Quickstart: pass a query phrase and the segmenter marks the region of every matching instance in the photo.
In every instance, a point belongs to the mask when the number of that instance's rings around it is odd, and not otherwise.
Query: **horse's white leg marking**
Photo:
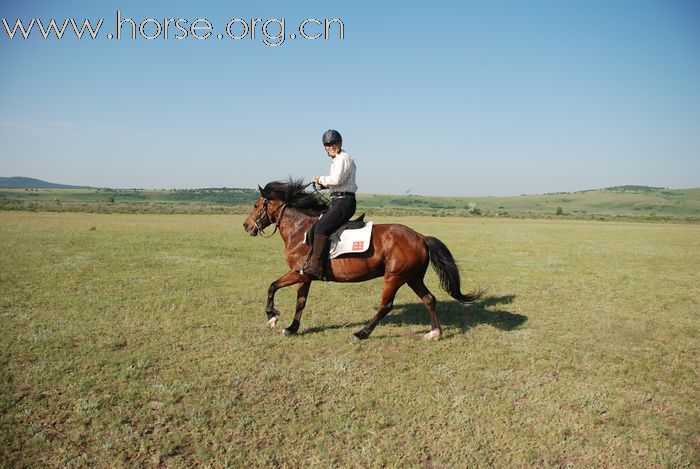
[[[433,341],[441,340],[442,338],[442,334],[441,329],[434,329],[424,335],[424,340]]]
[[[276,327],[277,322],[278,320],[278,316],[275,316],[268,320],[267,324],[270,329],[270,330],[274,330]]]

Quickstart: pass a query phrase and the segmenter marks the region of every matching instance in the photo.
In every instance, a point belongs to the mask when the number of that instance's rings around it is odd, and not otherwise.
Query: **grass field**
[[[380,294],[380,280],[348,285],[313,283],[299,336],[288,338],[266,330],[264,308],[267,285],[285,271],[280,238],[251,238],[242,231],[243,216],[0,212],[0,466],[283,466],[655,466],[684,467],[700,465],[700,229],[699,225],[446,217],[375,218],[375,222],[398,222],[444,240],[458,260],[465,290],[480,286],[489,290],[485,301],[465,308],[440,291],[432,269],[426,282],[438,299],[446,339],[432,344],[420,339],[431,325],[422,305],[407,287],[398,292],[394,310],[365,342],[349,339],[374,313]],[[284,326],[290,321],[296,292],[288,288],[277,293]]]

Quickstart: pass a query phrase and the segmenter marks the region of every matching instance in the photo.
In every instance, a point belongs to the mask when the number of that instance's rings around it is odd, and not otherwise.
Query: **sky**
[[[95,26],[104,19],[95,39],[77,38],[69,24],[62,38],[43,38],[35,23],[27,40],[16,30],[11,40],[4,24],[0,24],[0,176],[27,176],[58,183],[118,188],[254,187],[275,180],[328,174],[330,162],[321,145],[321,134],[332,127],[344,136],[343,146],[356,160],[359,192],[368,193],[472,196],[529,194],[583,190],[630,184],[679,188],[700,187],[700,3],[694,0],[528,0],[402,2],[274,1],[259,2],[61,1],[4,0],[0,5],[0,17],[11,30],[19,18],[25,28],[33,18],[60,26],[72,17],[80,27],[86,17]],[[331,25],[328,39],[302,39],[297,28],[304,19],[340,19],[344,35],[340,40],[338,22]],[[116,40],[116,13],[135,22],[135,40],[127,22]],[[232,19],[230,34],[239,38],[253,19],[260,19],[242,40],[229,37],[224,26]],[[213,24],[210,37],[198,40],[208,32],[200,20],[194,33],[189,29],[200,17]],[[308,21],[303,32],[309,37],[324,30],[317,23]],[[170,19],[169,37],[165,40],[163,23]],[[276,38],[284,19],[284,40]],[[177,18],[188,36],[174,27]],[[268,40],[260,28],[267,23]]]

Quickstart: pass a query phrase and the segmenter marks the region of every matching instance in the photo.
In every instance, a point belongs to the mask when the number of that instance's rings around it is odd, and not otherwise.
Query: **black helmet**
[[[338,142],[342,142],[342,137],[338,131],[331,129],[329,129],[324,133],[322,138],[323,144],[326,144]]]

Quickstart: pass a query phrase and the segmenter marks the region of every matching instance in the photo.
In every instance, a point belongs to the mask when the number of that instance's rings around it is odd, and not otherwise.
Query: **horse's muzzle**
[[[255,236],[257,235],[259,230],[254,225],[250,225],[246,222],[244,222],[243,225],[245,231],[251,235],[249,236]]]

